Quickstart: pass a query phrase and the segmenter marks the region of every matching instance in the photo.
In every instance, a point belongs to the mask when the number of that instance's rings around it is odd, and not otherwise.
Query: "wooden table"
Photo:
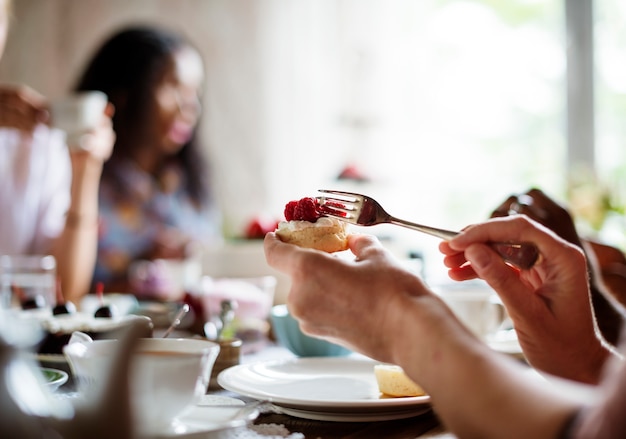
[[[434,413],[430,411],[417,417],[390,421],[366,422],[359,423],[318,421],[303,419],[281,414],[262,414],[254,421],[254,425],[274,423],[285,426],[291,433],[303,433],[306,438],[319,439],[332,438],[373,439],[396,439],[437,438],[452,437],[446,435]]]

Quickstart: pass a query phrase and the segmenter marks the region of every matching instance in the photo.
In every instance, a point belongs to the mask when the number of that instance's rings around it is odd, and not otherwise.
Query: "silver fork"
[[[322,193],[341,196],[343,198],[336,198],[325,196],[316,197],[324,214],[352,224],[363,226],[372,226],[378,224],[387,223],[397,225],[428,234],[448,241],[459,233],[457,232],[431,227],[399,219],[387,213],[379,203],[370,197],[355,193],[330,190],[318,190]],[[491,242],[490,246],[508,263],[520,269],[529,269],[535,264],[539,257],[539,252],[536,245],[529,243]]]

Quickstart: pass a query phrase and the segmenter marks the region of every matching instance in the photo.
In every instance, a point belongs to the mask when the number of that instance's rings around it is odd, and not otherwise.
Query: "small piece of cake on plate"
[[[408,377],[400,366],[385,364],[379,364],[374,366],[374,371],[380,392],[385,396],[398,397],[412,397],[425,395],[424,390],[417,384]]]
[[[345,250],[349,247],[347,241],[348,235],[346,223],[333,218],[325,217],[323,210],[316,199],[312,197],[307,197],[296,201],[292,201],[287,204],[284,211],[286,221],[281,221],[276,230],[277,236],[284,242],[307,248],[311,248],[331,253]]]

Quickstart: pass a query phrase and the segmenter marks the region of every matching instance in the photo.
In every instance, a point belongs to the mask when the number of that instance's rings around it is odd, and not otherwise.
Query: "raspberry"
[[[295,220],[299,220],[312,222],[316,222],[322,215],[319,204],[318,204],[316,199],[311,197],[306,197],[296,201],[292,201],[287,204],[284,211],[286,220],[288,221]]]
[[[345,205],[338,202],[334,202],[326,200],[322,205],[318,205],[318,211],[321,216],[328,215],[342,217],[347,217],[347,212],[337,209],[345,209]]]
[[[294,219],[294,212],[296,207],[298,203],[298,201],[290,201],[285,207],[284,212],[285,220],[290,221]]]

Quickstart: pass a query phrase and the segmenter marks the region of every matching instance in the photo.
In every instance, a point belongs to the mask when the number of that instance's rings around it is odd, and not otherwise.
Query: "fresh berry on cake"
[[[316,249],[330,253],[346,250],[348,246],[347,239],[348,235],[346,223],[336,219],[324,216],[324,211],[316,199],[312,197],[306,197],[296,201],[290,201],[285,207],[284,213],[286,221],[281,221],[275,233],[282,241],[303,247]]]

